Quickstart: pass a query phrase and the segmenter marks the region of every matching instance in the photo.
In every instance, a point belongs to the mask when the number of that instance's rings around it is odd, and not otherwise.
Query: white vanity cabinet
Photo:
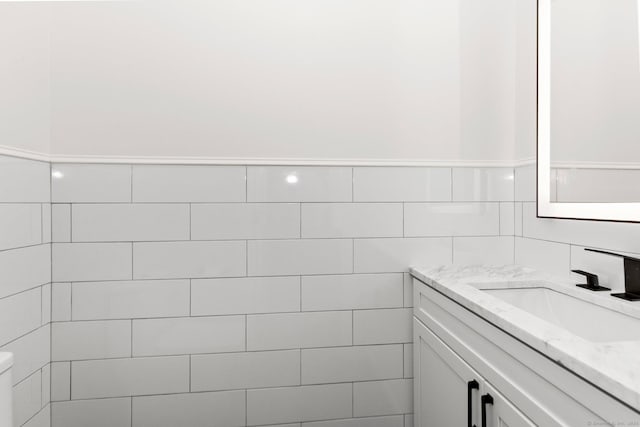
[[[640,425],[640,412],[624,404],[492,324],[458,303],[414,278],[414,343],[415,427],[471,426],[484,427],[528,427],[532,426],[551,427],[555,426],[582,427],[601,425]],[[483,423],[483,405],[486,418]]]
[[[534,423],[518,410],[477,372],[465,362],[418,320],[414,318],[415,358],[415,371],[416,409],[415,424],[420,427],[429,427],[453,425],[460,426],[533,427]]]

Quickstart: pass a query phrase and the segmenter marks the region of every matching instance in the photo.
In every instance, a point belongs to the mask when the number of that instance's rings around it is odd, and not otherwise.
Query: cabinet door
[[[481,411],[487,411],[480,416],[484,420],[486,416],[486,426],[484,423],[479,427],[535,427],[535,424],[510,403],[505,397],[489,384],[485,382],[482,387],[481,407]],[[484,404],[484,396],[491,396],[491,403]]]
[[[463,427],[468,426],[469,404],[471,407],[472,425],[479,425],[480,420],[479,395],[479,389],[470,388],[470,382],[474,381],[480,386],[483,382],[479,375],[418,320],[414,318],[414,349],[415,427],[437,427],[450,426]]]

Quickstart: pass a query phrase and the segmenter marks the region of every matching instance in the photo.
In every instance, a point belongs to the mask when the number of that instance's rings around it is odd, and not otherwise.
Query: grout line
[[[395,342],[397,343],[375,344],[361,344],[355,345],[351,344],[331,345],[319,347],[293,347],[266,349],[226,351],[194,353],[142,355],[111,357],[106,357],[86,359],[58,360],[53,361],[52,363],[87,363],[107,361],[129,361],[133,359],[139,360],[144,359],[167,359],[184,358],[192,356],[227,355],[251,354],[277,353],[299,351],[326,350],[335,350],[359,348],[392,347],[401,347],[407,344],[411,344],[411,342]],[[373,381],[380,381],[379,378],[374,380],[363,380],[360,382]],[[313,383],[316,384],[325,384],[323,383]],[[346,380],[342,382],[351,382]]]
[[[356,380],[358,381],[349,380],[334,382],[307,383],[299,384],[292,384],[281,386],[273,386],[257,387],[249,389],[242,388],[219,389],[188,392],[170,392],[147,394],[120,395],[103,397],[93,397],[72,399],[63,401],[56,401],[54,403],[76,401],[97,401],[115,399],[132,398],[156,396],[181,396],[193,394],[200,394],[221,393],[260,390],[289,389],[299,389],[305,387],[322,387],[340,385],[345,386],[358,384],[375,383],[389,382],[408,381],[412,381],[412,378],[396,377],[391,378],[363,380]]]

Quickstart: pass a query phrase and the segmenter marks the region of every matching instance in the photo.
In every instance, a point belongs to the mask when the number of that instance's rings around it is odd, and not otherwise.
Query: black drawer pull
[[[467,404],[468,422],[468,427],[476,427],[476,426],[472,424],[472,400],[473,390],[479,390],[479,383],[475,380],[473,380],[468,382],[467,387],[468,385],[467,396],[468,400]]]
[[[487,427],[487,411],[486,406],[488,405],[492,405],[494,404],[494,400],[493,398],[490,394],[486,394],[481,397],[482,419],[482,427]]]

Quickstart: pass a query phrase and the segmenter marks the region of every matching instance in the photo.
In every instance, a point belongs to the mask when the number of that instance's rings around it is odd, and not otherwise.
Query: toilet
[[[13,363],[13,357],[11,353],[0,353],[0,427],[12,427],[12,381],[11,370]]]

